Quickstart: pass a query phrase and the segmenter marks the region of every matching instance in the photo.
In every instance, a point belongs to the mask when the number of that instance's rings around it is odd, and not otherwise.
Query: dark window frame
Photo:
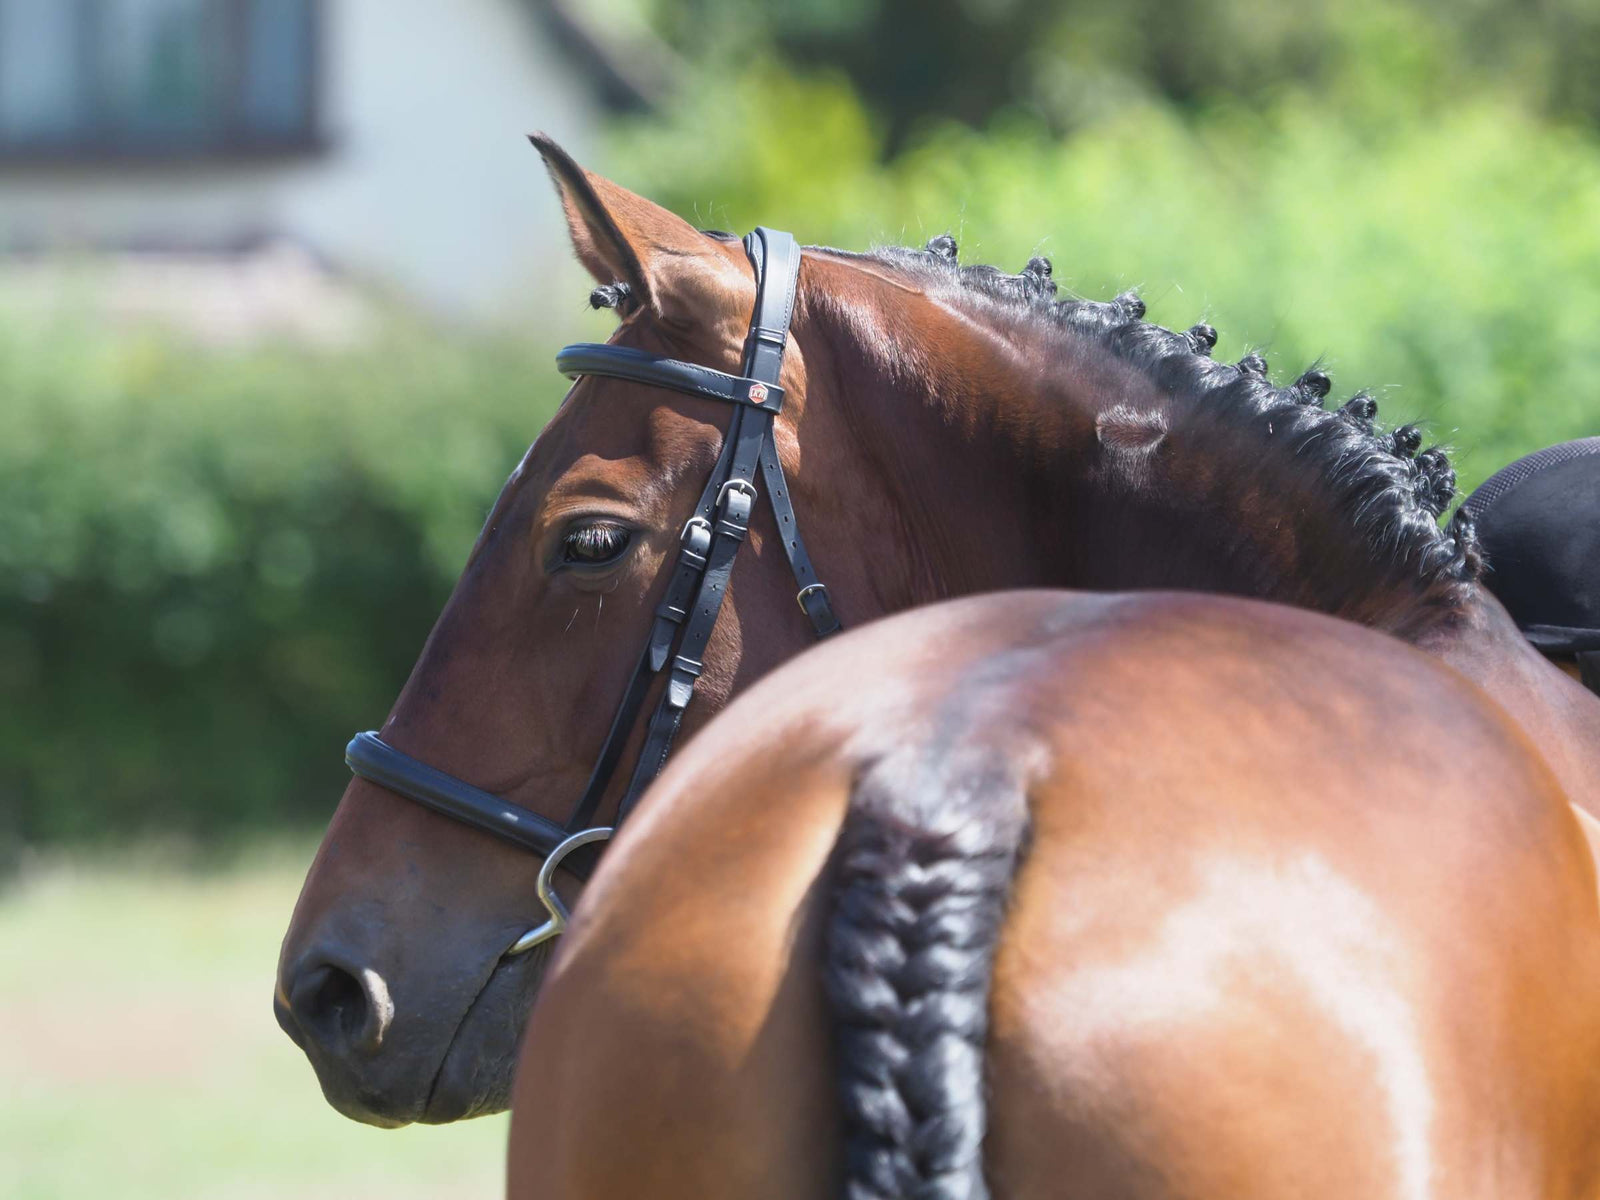
[[[19,140],[0,132],[0,165],[127,163],[208,163],[317,155],[328,148],[322,132],[323,72],[325,61],[324,5],[318,0],[309,0],[299,50],[302,71],[300,101],[302,118],[297,127],[286,132],[252,127],[244,112],[250,50],[249,9],[252,0],[206,0],[217,17],[216,28],[209,31],[203,53],[220,60],[219,84],[207,101],[219,105],[224,115],[219,125],[202,136],[131,136],[113,120],[113,108],[98,77],[108,15],[103,0],[60,0],[73,8],[73,41],[77,64],[76,96],[90,115],[87,129],[60,140]]]

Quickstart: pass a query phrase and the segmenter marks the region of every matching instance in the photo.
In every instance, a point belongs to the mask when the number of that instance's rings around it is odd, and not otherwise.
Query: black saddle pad
[[[1600,650],[1600,436],[1596,436],[1552,446],[1514,462],[1491,477],[1464,502],[1463,508],[1474,519],[1489,568],[1485,581],[1533,643],[1547,654],[1564,655]]]

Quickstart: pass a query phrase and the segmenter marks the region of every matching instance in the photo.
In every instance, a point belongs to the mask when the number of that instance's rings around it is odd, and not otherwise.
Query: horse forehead
[[[641,397],[605,397],[611,408],[601,408],[598,396],[592,412],[561,414],[543,431],[516,468],[507,484],[547,510],[597,500],[649,506],[677,488],[689,474],[710,469],[722,431],[712,418],[720,414],[687,413],[677,404],[649,398],[660,393],[637,385],[618,384],[639,389]]]

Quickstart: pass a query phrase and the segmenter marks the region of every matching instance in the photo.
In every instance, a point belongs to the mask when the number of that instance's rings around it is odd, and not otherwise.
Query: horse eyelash
[[[626,545],[628,532],[622,525],[598,523],[581,526],[568,532],[563,539],[563,545],[569,554],[578,553],[574,561],[602,561],[619,553]],[[592,560],[581,557],[583,553],[595,554],[596,558]]]
[[[614,309],[625,315],[632,301],[631,287],[628,283],[619,280],[609,284],[605,284],[595,287],[589,295],[588,301],[592,309]]]

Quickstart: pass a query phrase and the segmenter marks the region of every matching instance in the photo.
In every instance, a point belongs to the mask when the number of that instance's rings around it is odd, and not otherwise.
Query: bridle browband
[[[756,277],[756,301],[744,348],[742,377],[626,347],[594,343],[569,344],[557,354],[557,367],[566,377],[607,376],[733,404],[733,412],[715,466],[680,537],[679,551],[664,597],[656,607],[650,634],[619,704],[587,784],[564,826],[395,750],[372,732],[357,733],[347,746],[345,760],[352,772],[408,799],[543,856],[537,892],[551,919],[519,937],[505,953],[518,955],[562,931],[569,915],[550,884],[555,868],[575,850],[607,839],[663,768],[702,669],[704,652],[719,614],[737,553],[747,534],[758,493],[754,476],[762,475],[785,553],[798,587],[796,600],[819,638],[839,630],[826,587],[818,580],[798,527],[773,435],[773,424],[785,397],[779,382],[796,290],[801,251],[791,234],[760,227],[743,240]],[[643,747],[611,827],[591,826],[653,683],[665,670],[667,683],[647,725]],[[568,870],[587,878],[596,851],[566,863]]]

